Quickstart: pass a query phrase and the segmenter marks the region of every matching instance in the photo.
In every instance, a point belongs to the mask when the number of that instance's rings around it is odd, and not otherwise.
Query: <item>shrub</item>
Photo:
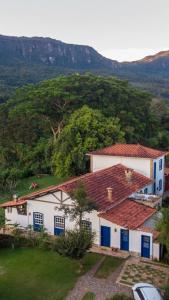
[[[72,257],[70,258],[78,259],[82,258],[85,254],[87,250],[91,248],[94,236],[93,234],[88,232],[84,230],[78,231],[80,230],[68,230],[70,231],[66,231],[64,235],[59,236],[56,241],[55,248],[55,249],[58,253],[62,255]]]
[[[11,248],[14,243],[15,238],[13,236],[5,234],[0,234],[0,248]]]
[[[169,282],[168,284],[164,289],[164,298],[165,300],[169,300]]]

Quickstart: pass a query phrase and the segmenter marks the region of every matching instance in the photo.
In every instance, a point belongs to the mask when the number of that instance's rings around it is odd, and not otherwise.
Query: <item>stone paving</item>
[[[126,261],[117,281],[117,282],[130,286],[134,285],[135,283],[142,282],[146,282],[154,285],[162,289],[167,282],[169,278],[169,270],[168,266],[167,266],[157,263],[145,261],[141,261],[140,258],[136,258],[132,257]]]
[[[90,291],[91,292],[92,292],[96,295],[95,299],[98,300],[105,300],[115,294],[119,293],[123,293],[131,296],[131,290],[129,287],[120,285],[121,284],[116,283],[116,280],[119,275],[124,264],[123,264],[118,268],[106,279],[102,279],[94,277],[94,275],[105,258],[104,256],[89,272],[84,275],[80,277],[74,288],[69,294],[67,298],[67,300],[81,300],[86,293]]]

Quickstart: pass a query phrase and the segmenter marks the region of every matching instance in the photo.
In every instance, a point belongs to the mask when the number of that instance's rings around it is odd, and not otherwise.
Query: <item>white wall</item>
[[[12,224],[12,225],[17,223],[18,224],[22,226],[23,227],[27,227],[28,223],[28,215],[21,215],[17,213],[17,209],[14,207],[12,207],[12,212],[10,213],[9,214],[6,208],[5,211],[6,224]]]
[[[162,195],[164,191],[164,175],[165,161],[164,156],[162,156],[157,159],[153,160],[146,158],[139,158],[114,156],[98,155],[92,155],[90,159],[91,159],[91,170],[92,172],[116,165],[116,164],[120,163],[127,167],[134,169],[135,171],[140,173],[150,178],[155,175],[154,174],[154,162],[156,162],[156,194],[158,194]],[[162,179],[163,185],[163,187],[161,191],[159,191],[159,180]],[[148,193],[153,193],[153,184],[152,184],[148,186],[148,190],[149,189]],[[162,170],[159,170],[159,162],[161,158],[163,167]]]
[[[151,236],[150,237],[150,256],[152,256],[152,234],[150,233],[145,232],[137,230],[129,230],[129,251],[137,253],[139,255],[141,255],[141,235]],[[111,228],[111,247],[117,248],[120,249],[120,229],[125,229],[125,228],[115,224],[111,223],[111,222],[104,219],[100,218],[100,226],[107,226]],[[100,243],[99,244],[100,246]]]
[[[102,169],[112,166],[116,165],[116,164],[120,163],[127,167],[131,168],[146,176],[150,178],[151,173],[150,172],[150,159],[141,158],[125,157],[115,156],[97,155],[93,155],[92,158],[92,164],[91,168],[92,172]]]
[[[160,244],[156,243],[153,243],[153,259],[155,259],[159,261],[160,259]]]

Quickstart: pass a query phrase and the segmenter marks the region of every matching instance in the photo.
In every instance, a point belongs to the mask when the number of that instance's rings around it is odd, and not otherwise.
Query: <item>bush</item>
[[[14,244],[14,242],[15,238],[13,236],[5,234],[0,234],[0,249],[3,248],[11,248]]]
[[[164,289],[164,298],[165,300],[169,300],[169,282],[168,284]]]
[[[83,230],[79,231],[80,230],[68,230],[70,231],[66,231],[64,235],[59,236],[56,241],[55,248],[56,251],[60,254],[66,256],[68,256],[75,259],[79,259],[83,257],[88,249],[90,249],[92,245],[94,236],[93,234]]]

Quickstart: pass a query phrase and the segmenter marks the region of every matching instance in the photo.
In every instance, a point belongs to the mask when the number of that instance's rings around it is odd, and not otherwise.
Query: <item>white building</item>
[[[161,151],[143,146],[139,144],[115,144],[115,145],[108,147],[89,153],[90,157],[91,167],[91,172],[106,168],[120,163],[127,167],[131,168],[147,177],[152,179],[152,183],[148,190],[142,192],[149,193],[158,194],[162,195],[164,191],[164,180],[165,158],[166,152]]]
[[[72,191],[76,188],[78,182],[82,182],[86,189],[88,197],[97,204],[97,209],[84,216],[83,223],[84,227],[95,232],[95,239],[94,243],[98,246],[115,248],[130,252],[148,258],[155,258],[159,259],[160,253],[160,246],[156,240],[158,234],[154,227],[154,220],[158,214],[155,206],[161,204],[161,199],[159,196],[143,195],[142,191],[151,194],[155,182],[156,184],[156,192],[161,194],[163,190],[163,184],[159,190],[159,180],[164,180],[164,157],[165,153],[138,145],[117,145],[118,148],[130,147],[130,154],[134,155],[133,153],[136,147],[140,149],[136,156],[127,156],[126,149],[124,154],[117,152],[115,156],[111,150],[116,145],[91,154],[91,160],[92,172],[66,182],[57,186],[53,186],[12,201],[7,202],[1,205],[5,210],[5,216],[9,224],[19,223],[23,228],[32,225],[34,230],[38,230],[43,226],[47,229],[48,233],[54,235],[58,235],[62,233],[67,229],[73,229],[77,223],[73,221],[60,210],[61,203],[69,206],[74,205],[70,196]],[[152,170],[156,161],[156,173]],[[154,181],[154,174],[157,174]],[[151,157],[146,157],[151,154]]]

